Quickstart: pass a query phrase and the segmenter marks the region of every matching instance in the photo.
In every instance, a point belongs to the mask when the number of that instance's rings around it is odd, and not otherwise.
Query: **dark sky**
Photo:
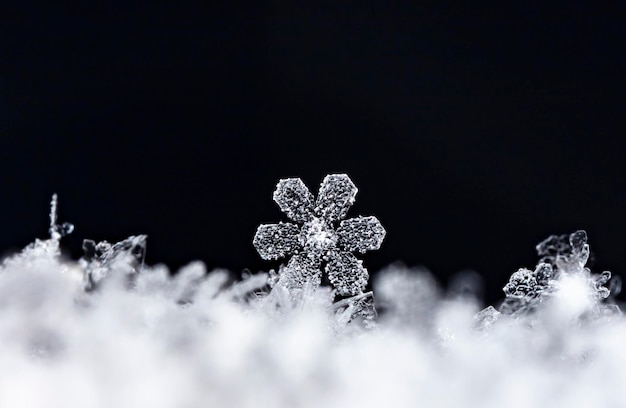
[[[534,246],[547,235],[586,229],[596,258],[594,270],[606,268],[621,275],[626,267],[626,185],[624,157],[626,150],[626,37],[625,10],[579,1],[558,1],[540,5],[473,2],[453,6],[434,1],[393,3],[361,1],[350,7],[323,2],[314,7],[261,1],[209,7],[202,2],[171,2],[180,4],[32,8],[4,6],[0,13],[0,225],[0,249],[8,252],[46,235],[48,202],[53,191],[60,194],[62,219],[76,224],[75,233],[65,241],[70,255],[79,257],[82,238],[117,240],[139,232],[149,234],[148,261],[176,267],[195,259],[238,272],[247,267],[254,272],[278,266],[260,259],[251,243],[257,224],[287,220],[270,198],[277,180],[286,177],[301,177],[315,193],[325,173],[348,172],[360,190],[350,215],[377,215],[389,233],[381,251],[363,257],[371,273],[398,259],[409,265],[425,265],[444,282],[455,272],[472,268],[485,278],[488,301],[500,297],[500,289],[515,269],[536,264]]]

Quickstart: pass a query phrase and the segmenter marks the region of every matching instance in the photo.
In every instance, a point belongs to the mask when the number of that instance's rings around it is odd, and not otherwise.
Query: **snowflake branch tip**
[[[292,220],[298,222],[304,222],[310,219],[312,215],[312,210],[314,199],[312,194],[302,180],[298,178],[290,178],[286,179],[281,179],[278,183],[275,191],[273,195],[273,199],[278,205],[281,210]]]
[[[315,208],[315,214],[330,221],[335,221],[343,219],[354,202],[358,189],[346,174],[335,174],[326,176],[321,184]]]
[[[339,244],[345,250],[350,252],[357,251],[361,253],[379,249],[387,232],[377,218],[373,216],[367,217],[359,217],[341,221],[340,225],[337,231],[339,238]]]
[[[362,261],[358,260],[354,255],[348,252],[336,252],[331,257],[325,268],[330,282],[336,288],[339,295],[346,296],[361,294],[365,288],[369,279],[368,271],[362,265]]]
[[[275,260],[294,253],[298,246],[298,236],[299,230],[297,225],[289,223],[281,223],[277,224],[266,224],[259,226],[253,240],[253,244],[263,259],[268,260]]]

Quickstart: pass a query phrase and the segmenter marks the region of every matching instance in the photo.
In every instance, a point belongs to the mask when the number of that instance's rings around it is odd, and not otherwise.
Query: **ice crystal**
[[[106,241],[97,242],[87,239],[83,241],[83,246],[84,256],[80,261],[85,271],[85,286],[86,290],[90,290],[94,289],[96,285],[114,271],[123,273],[126,277],[130,278],[137,273],[143,264],[145,255],[147,236],[145,235],[131,236],[122,241],[112,244]]]
[[[579,270],[585,266],[589,257],[590,251],[587,241],[587,234],[583,229],[570,234],[556,235],[552,235],[537,245],[536,249],[543,262],[549,263],[561,270],[565,272],[570,272]]]
[[[252,242],[263,259],[272,260],[289,257],[288,266],[281,268],[278,278],[270,281],[276,281],[291,289],[298,289],[309,283],[317,287],[321,282],[323,269],[339,295],[346,296],[354,296],[362,293],[369,279],[368,272],[352,252],[362,253],[380,248],[386,232],[376,217],[359,217],[340,221],[345,217],[357,194],[357,188],[346,174],[334,174],[326,176],[321,184],[316,200],[300,178],[280,179],[272,198],[289,218],[301,226],[292,223],[264,224],[259,226]]]
[[[522,299],[529,301],[538,297],[549,287],[549,281],[553,274],[552,265],[545,263],[539,263],[534,271],[525,268],[521,268],[512,274],[508,282],[503,289],[507,297]]]
[[[598,300],[607,299],[611,293],[610,289],[603,286],[609,282],[611,275],[610,271],[605,271],[600,274],[592,274],[590,269],[585,266],[589,257],[590,249],[587,243],[587,235],[585,231],[580,230],[570,234],[558,235],[552,235],[536,246],[537,253],[542,258],[534,270],[522,268],[512,274],[508,282],[503,288],[506,298],[500,308],[501,313],[512,315],[526,314],[535,310],[542,303],[557,295],[570,291],[580,291],[579,296],[588,297]],[[603,313],[607,311],[606,305],[600,305],[595,302],[596,308],[592,313]],[[608,309],[614,309],[609,304]]]
[[[29,263],[36,262],[40,262],[45,259],[49,261],[53,260],[61,255],[60,244],[61,238],[73,232],[74,226],[70,223],[58,223],[58,198],[57,194],[53,194],[50,202],[49,225],[49,233],[50,235],[48,239],[37,239],[22,250],[20,254],[4,259],[2,263],[7,264],[25,262]]]
[[[50,205],[50,224],[49,231],[51,239],[58,240],[62,237],[68,235],[72,233],[74,229],[74,225],[70,223],[66,223],[58,224],[57,217],[58,219],[58,198],[57,194],[53,194]]]
[[[499,319],[502,314],[497,309],[490,305],[475,315],[475,320],[477,324],[478,329],[484,330],[489,328]]]
[[[372,292],[367,292],[350,298],[341,300],[333,304],[331,308],[335,313],[335,330],[343,329],[347,323],[349,323],[356,318],[361,319],[362,323],[365,328],[371,329],[376,327],[376,319],[377,315]]]

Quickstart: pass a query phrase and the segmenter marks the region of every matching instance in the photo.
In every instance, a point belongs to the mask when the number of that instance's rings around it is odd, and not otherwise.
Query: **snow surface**
[[[464,406],[487,407],[622,406],[626,398],[626,320],[618,314],[588,314],[601,303],[585,275],[567,275],[556,292],[533,314],[517,316],[503,314],[488,324],[480,324],[474,316],[481,310],[474,298],[445,296],[426,271],[395,265],[380,273],[374,285],[374,297],[381,312],[375,327],[367,329],[356,319],[348,322],[352,311],[333,308],[333,293],[327,288],[309,288],[294,298],[280,284],[269,290],[265,274],[254,275],[229,286],[226,271],[206,272],[203,263],[193,262],[172,277],[165,266],[144,267],[138,272],[118,262],[94,290],[85,291],[86,264],[60,259],[58,239],[40,240],[5,261],[0,269],[0,407],[276,407],[367,407]]]
[[[286,266],[276,272],[245,276],[240,282],[230,283],[227,271],[207,271],[202,262],[191,263],[173,275],[164,265],[144,266],[145,236],[136,236],[115,244],[85,241],[85,257],[78,262],[61,258],[59,246],[63,235],[72,231],[70,224],[56,224],[56,201],[53,197],[49,240],[38,240],[0,264],[0,407],[34,408],[215,407],[574,407],[623,406],[626,399],[626,322],[606,287],[610,273],[594,274],[585,266],[589,252],[585,232],[550,237],[537,247],[541,260],[534,270],[523,268],[513,274],[505,289],[506,299],[502,306],[481,309],[477,300],[467,295],[443,294],[428,271],[393,265],[376,275],[373,292],[340,299],[336,290],[306,281],[298,288],[277,284]],[[380,313],[375,319],[374,304]]]

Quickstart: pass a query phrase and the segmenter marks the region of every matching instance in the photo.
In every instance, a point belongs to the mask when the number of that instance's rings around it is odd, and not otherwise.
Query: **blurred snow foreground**
[[[0,407],[179,407],[449,407],[468,406],[485,407],[624,406],[626,395],[626,321],[612,298],[620,289],[607,271],[596,275],[585,266],[590,252],[585,231],[550,237],[537,246],[540,261],[535,268],[515,271],[504,288],[505,300],[498,308],[488,307],[481,310],[475,297],[444,294],[426,270],[394,265],[378,273],[371,292],[364,292],[369,275],[353,254],[379,248],[386,232],[374,216],[343,220],[357,190],[346,175],[330,175],[324,180],[316,202],[299,179],[280,180],[273,198],[294,223],[261,225],[253,241],[263,259],[290,258],[277,272],[244,276],[240,282],[229,283],[227,271],[208,271],[197,261],[172,274],[165,266],[145,266],[146,236],[135,236],[115,244],[85,240],[85,256],[76,263],[60,256],[60,239],[74,227],[57,223],[57,198],[52,199],[50,238],[36,241],[21,252],[5,259],[0,268]]]

